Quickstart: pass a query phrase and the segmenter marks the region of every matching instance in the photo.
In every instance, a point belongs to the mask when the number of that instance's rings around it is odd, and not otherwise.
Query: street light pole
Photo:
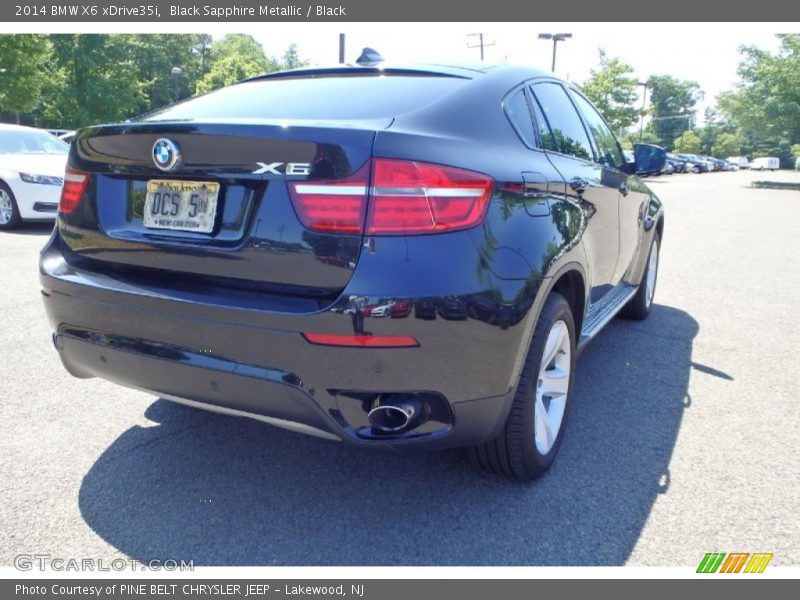
[[[557,33],[553,34],[549,33],[540,33],[538,36],[539,39],[552,40],[553,44],[552,59],[552,63],[551,68],[552,72],[555,72],[557,45],[557,43],[573,37],[571,33]]]
[[[640,116],[640,143],[642,142],[643,136],[643,125],[644,115],[648,85],[647,81],[643,82],[638,82],[638,86],[643,86],[643,93],[642,112]]]

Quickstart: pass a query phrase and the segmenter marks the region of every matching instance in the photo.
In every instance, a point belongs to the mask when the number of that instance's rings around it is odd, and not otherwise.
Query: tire
[[[625,318],[635,320],[643,320],[649,315],[651,308],[657,282],[660,251],[660,236],[657,230],[653,237],[648,255],[646,266],[640,283],[636,293],[621,311],[620,315]]]
[[[469,457],[475,465],[492,474],[501,474],[519,481],[531,481],[543,475],[553,463],[564,437],[564,428],[572,402],[576,352],[576,336],[573,316],[569,305],[561,294],[551,293],[543,306],[522,371],[507,420],[500,434],[493,440],[468,449]],[[552,360],[547,365],[541,366],[548,340],[553,340]],[[549,379],[553,395],[548,396],[547,389],[543,387]],[[544,425],[550,423],[551,437],[546,436]]]
[[[21,223],[21,219],[18,207],[13,192],[4,182],[0,181],[0,230],[10,230],[15,228]]]

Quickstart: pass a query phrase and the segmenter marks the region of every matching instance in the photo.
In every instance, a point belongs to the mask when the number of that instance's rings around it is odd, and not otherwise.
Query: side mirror
[[[666,161],[666,150],[659,146],[648,144],[634,144],[634,161],[636,173],[645,174],[658,173],[664,168]]]

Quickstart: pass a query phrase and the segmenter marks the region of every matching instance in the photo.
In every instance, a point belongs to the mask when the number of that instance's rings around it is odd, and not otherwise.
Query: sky
[[[558,44],[556,74],[580,84],[588,77],[592,68],[597,68],[599,48],[633,66],[638,77],[643,80],[654,74],[668,74],[680,79],[697,81],[706,95],[698,105],[698,124],[702,124],[702,115],[705,108],[714,105],[717,94],[735,87],[740,45],[754,45],[769,51],[778,50],[776,33],[800,32],[800,24],[717,23],[713,24],[674,23],[476,23],[402,23],[344,24],[311,23],[302,25],[226,27],[224,32],[215,27],[215,35],[233,31],[249,33],[262,43],[268,56],[280,56],[289,44],[297,43],[301,57],[311,61],[312,65],[328,65],[338,62],[338,33],[346,33],[346,61],[353,62],[365,45],[380,51],[387,62],[454,61],[479,61],[479,49],[466,46],[477,41],[477,37],[466,37],[471,33],[484,33],[484,41],[495,44],[485,48],[485,61],[526,64],[547,70],[551,67],[552,42],[537,39],[540,32],[573,34],[573,38]]]

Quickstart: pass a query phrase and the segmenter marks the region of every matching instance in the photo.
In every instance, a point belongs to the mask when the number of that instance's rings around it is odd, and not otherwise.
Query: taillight
[[[323,233],[362,234],[366,209],[369,171],[369,161],[355,173],[346,179],[333,181],[289,182],[288,186],[294,207],[302,224],[309,229]]]
[[[473,227],[482,221],[491,195],[493,181],[485,175],[455,168],[412,161],[406,161],[378,158],[374,162],[366,233],[372,235],[392,235],[422,234],[451,231]]]
[[[89,174],[69,168],[65,171],[64,181],[58,211],[59,213],[66,214],[73,212],[80,201],[86,189],[89,179]]]
[[[482,174],[455,168],[412,161],[377,158],[368,163],[347,179],[331,181],[293,182],[288,184],[294,207],[303,225],[311,230],[328,233],[383,235],[411,235],[453,231],[473,227],[482,221],[491,196],[493,183],[492,179]]]

